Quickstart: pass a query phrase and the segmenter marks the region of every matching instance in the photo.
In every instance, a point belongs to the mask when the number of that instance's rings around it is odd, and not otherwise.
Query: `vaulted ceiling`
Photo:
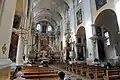
[[[33,0],[32,3],[32,19],[34,23],[35,24],[41,21],[47,21],[53,25],[53,26],[57,26],[57,22],[59,22],[62,18],[62,16],[68,8],[69,7],[66,1],[68,0]]]

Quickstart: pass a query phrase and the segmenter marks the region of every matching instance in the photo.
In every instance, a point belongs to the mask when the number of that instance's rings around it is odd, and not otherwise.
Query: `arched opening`
[[[86,56],[86,46],[85,48],[86,42],[86,38],[85,34],[86,36],[85,32],[85,28],[82,26],[78,29],[77,34],[77,45],[76,43],[77,48],[78,60],[84,60]]]
[[[15,31],[13,31],[11,35],[11,40],[9,52],[9,59],[10,57],[11,61],[16,62],[16,56],[17,52],[18,38],[19,38],[18,33],[17,35]],[[21,16],[20,15],[16,13],[14,16],[13,28],[15,29],[19,29],[20,27],[21,20]]]
[[[18,39],[18,35],[14,32],[12,32],[11,41],[9,52],[9,58],[10,58],[12,62],[16,62],[16,57],[17,51]]]
[[[118,29],[119,31],[118,24],[116,14],[113,10],[109,9],[105,9],[107,10],[102,11],[97,17],[95,21],[96,36],[98,37],[97,39],[98,51],[99,59],[103,61],[111,57],[115,57],[116,53],[115,54],[115,49],[114,47],[117,42],[119,42],[120,38],[120,35],[118,35]]]

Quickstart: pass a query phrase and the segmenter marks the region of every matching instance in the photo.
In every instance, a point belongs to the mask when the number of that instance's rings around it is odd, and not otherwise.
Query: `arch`
[[[109,49],[111,48],[112,49],[114,45],[115,44],[120,41],[120,35],[118,35],[119,28],[118,25],[117,17],[115,11],[114,11],[111,9],[106,9],[104,10],[98,14],[98,16],[96,18],[95,23],[96,31],[96,35],[99,36],[104,37],[105,33],[104,35],[105,30],[104,32],[105,29],[108,33],[109,31],[110,46],[109,44],[110,47],[106,47],[106,49],[104,44],[107,43],[105,41],[107,40],[101,39],[102,40],[98,39],[97,41],[98,49],[99,59],[101,60],[105,60],[107,57],[109,60],[109,55],[114,56],[116,55],[115,51],[113,54],[112,51]],[[109,52],[110,50],[111,52]]]
[[[81,37],[85,37],[85,30],[84,26],[80,26],[77,31],[77,36]]]
[[[57,23],[51,16],[45,15],[47,16],[40,16],[37,18],[35,19],[34,17],[34,22],[37,23],[41,21],[46,21],[50,22],[54,27],[55,25],[56,27]]]
[[[85,27],[84,26],[80,26],[77,31],[77,48],[78,60],[84,60],[86,56],[86,47],[83,45],[86,45],[86,38]]]
[[[43,9],[38,10],[35,12],[33,12],[34,18],[36,18],[40,16],[41,15],[48,15],[52,17],[56,20],[61,20],[62,18],[61,14],[58,12],[53,11],[49,9],[41,8]]]
[[[11,61],[16,62],[16,57],[17,51],[18,39],[19,38],[18,34],[15,34],[17,33],[13,31],[11,35],[11,40],[9,52],[9,57]]]
[[[118,24],[116,13],[112,10],[110,9],[106,9],[104,10],[100,13],[98,15],[96,18],[95,22],[95,26],[102,27],[108,30],[110,34],[112,39],[111,38],[111,43],[113,43],[113,44],[119,41],[120,41],[120,37],[119,39],[120,36],[118,34],[119,29]],[[113,39],[113,37],[114,37],[114,38]]]

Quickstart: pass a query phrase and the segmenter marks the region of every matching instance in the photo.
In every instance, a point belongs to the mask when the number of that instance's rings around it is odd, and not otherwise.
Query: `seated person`
[[[16,75],[17,77],[13,80],[24,80],[26,79],[21,77],[24,76],[22,72],[18,72]]]
[[[107,62],[107,66],[106,64],[107,68],[111,68],[112,66],[110,62]]]
[[[26,79],[21,77],[24,76],[24,74],[21,70],[23,69],[20,67],[18,67],[18,71],[16,75],[16,78],[13,80],[24,80]]]
[[[48,63],[44,61],[43,60],[43,65],[42,63],[43,67],[48,67]]]
[[[94,65],[97,66],[100,64],[99,60],[95,58],[94,61]]]
[[[65,76],[65,73],[61,71],[61,72],[58,73],[58,80],[64,80]]]
[[[31,64],[35,64],[34,60],[31,60]]]

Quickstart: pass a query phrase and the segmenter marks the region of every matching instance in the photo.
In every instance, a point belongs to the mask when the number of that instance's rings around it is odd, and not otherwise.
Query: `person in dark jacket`
[[[65,73],[61,71],[61,72],[58,73],[58,80],[64,80],[65,76]]]

